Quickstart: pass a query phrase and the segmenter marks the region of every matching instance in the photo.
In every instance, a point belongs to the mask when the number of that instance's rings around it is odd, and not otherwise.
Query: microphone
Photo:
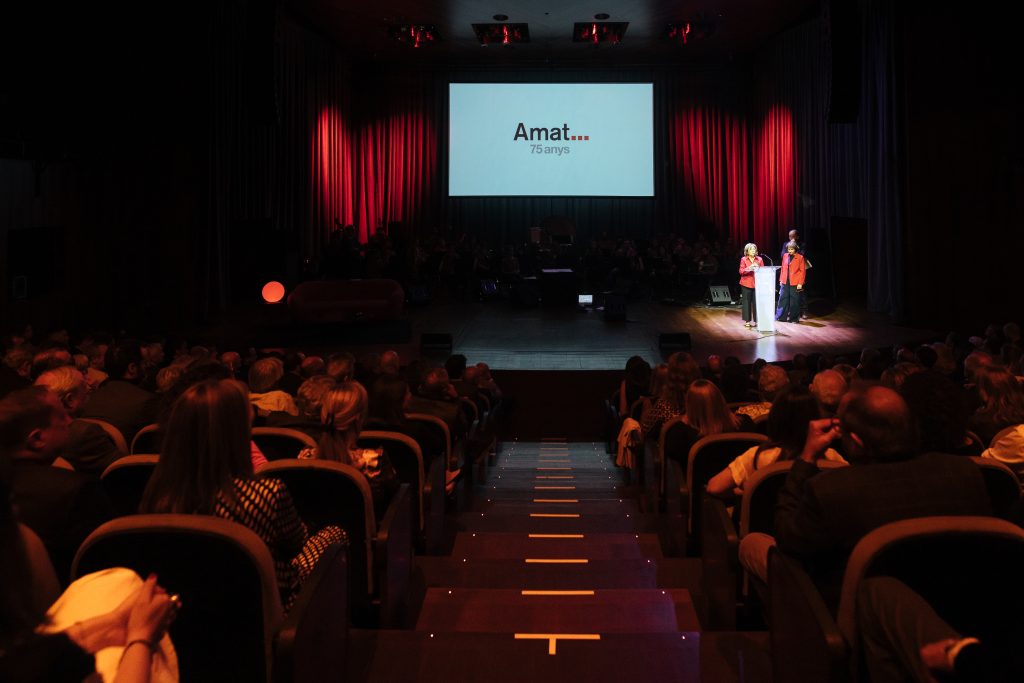
[[[766,258],[770,261],[770,265],[774,267],[774,264],[771,258],[766,254],[762,253],[758,254],[758,255],[764,258]]]

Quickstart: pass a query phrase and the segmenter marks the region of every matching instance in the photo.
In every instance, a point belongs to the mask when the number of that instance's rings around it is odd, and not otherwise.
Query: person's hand
[[[835,418],[827,418],[811,421],[808,426],[807,436],[801,458],[808,462],[815,462],[823,456],[824,452],[832,442],[840,436],[839,420]]]
[[[801,291],[803,287],[803,285],[797,285],[796,288],[799,291]]]
[[[157,584],[155,575],[150,575],[140,589],[134,594],[135,598],[127,618],[125,642],[129,643],[136,640],[144,640],[154,644],[158,642],[176,615],[180,603],[176,596],[170,596]]]

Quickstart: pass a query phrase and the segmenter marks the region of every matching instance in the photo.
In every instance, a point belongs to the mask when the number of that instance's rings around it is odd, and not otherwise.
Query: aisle
[[[636,501],[626,496],[601,444],[551,441],[507,444],[474,508],[458,517],[460,527],[451,556],[417,558],[428,589],[414,631],[388,633],[376,646],[366,673],[369,680],[480,681],[566,680],[613,681],[632,680],[699,681],[700,627],[691,596],[679,577],[694,566],[695,561],[663,558],[655,531],[656,520],[641,514]]]

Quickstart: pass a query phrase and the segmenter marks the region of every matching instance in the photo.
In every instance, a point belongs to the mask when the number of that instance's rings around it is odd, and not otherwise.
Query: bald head
[[[830,414],[835,414],[840,402],[848,387],[847,383],[842,374],[832,369],[817,372],[810,386],[810,391]]]
[[[891,460],[916,454],[918,449],[917,434],[907,404],[900,395],[893,390],[882,386],[872,386],[862,390],[851,392],[845,396],[840,404],[838,414],[843,433],[843,446],[845,454],[856,460]]]

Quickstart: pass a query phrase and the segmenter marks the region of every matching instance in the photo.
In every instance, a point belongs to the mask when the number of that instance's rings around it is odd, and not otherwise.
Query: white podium
[[[755,273],[755,300],[757,316],[757,330],[762,333],[775,333],[776,296],[776,286],[777,272],[781,268],[778,266],[760,266]]]

